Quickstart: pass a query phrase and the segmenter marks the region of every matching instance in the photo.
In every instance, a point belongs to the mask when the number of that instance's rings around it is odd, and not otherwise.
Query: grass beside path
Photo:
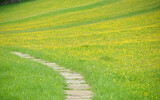
[[[65,85],[64,80],[57,72],[53,71],[53,69],[49,68],[48,67],[41,64],[27,59],[21,58],[13,54],[11,54],[11,51],[5,50],[2,48],[0,48],[0,73],[0,99],[3,100],[48,100],[63,100],[65,97],[64,93],[64,89],[63,89]]]

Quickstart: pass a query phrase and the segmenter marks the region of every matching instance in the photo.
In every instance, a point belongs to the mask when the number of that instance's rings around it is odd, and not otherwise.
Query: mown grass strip
[[[25,29],[21,30],[22,31],[16,30],[9,31],[7,32],[8,31],[4,31],[0,32],[0,34],[4,34],[5,32],[9,33],[8,32],[14,33],[29,32],[43,31],[50,30],[56,30],[70,28],[79,26],[92,24],[97,23],[99,23],[105,21],[113,20],[126,17],[130,17],[135,16],[137,15],[146,13],[154,11],[158,11],[160,8],[160,6],[158,5],[152,8],[144,9],[133,12],[127,12],[124,14],[115,16],[107,17],[98,18],[94,19],[90,18],[89,20],[85,21],[80,21],[77,23],[78,22],[74,22],[67,24],[55,26],[49,27],[51,26],[48,26],[44,28],[40,27],[42,28],[29,29]]]
[[[24,22],[29,20],[33,20],[39,18],[47,16],[51,16],[51,15],[55,16],[61,14],[63,14],[71,12],[81,11],[89,9],[92,9],[96,7],[101,7],[108,4],[114,3],[116,1],[120,1],[118,0],[114,0],[106,1],[108,0],[104,0],[100,1],[86,5],[79,6],[70,8],[62,9],[54,11],[48,12],[43,14],[30,17],[14,21],[7,22],[1,23],[0,24],[1,25],[11,23]]]

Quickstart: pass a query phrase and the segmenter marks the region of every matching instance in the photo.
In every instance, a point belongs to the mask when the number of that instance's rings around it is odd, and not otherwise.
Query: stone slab
[[[71,79],[80,80],[84,80],[82,76],[66,76],[68,77],[64,77],[68,80],[73,80]]]
[[[89,99],[93,97],[90,95],[88,96],[66,96],[66,99]]]
[[[76,90],[82,90],[87,89],[85,90],[90,89],[89,85],[87,84],[68,84],[67,88],[73,89]]]
[[[71,84],[72,84],[79,83],[77,84],[87,83],[83,80],[66,80],[66,83]]]
[[[89,90],[65,90],[65,93],[69,96],[92,96],[93,93]]]
[[[67,100],[93,100],[91,99],[72,99],[68,98],[70,99],[64,99]]]

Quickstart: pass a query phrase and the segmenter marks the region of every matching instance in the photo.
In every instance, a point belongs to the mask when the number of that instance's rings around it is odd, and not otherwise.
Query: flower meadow
[[[40,0],[35,1],[27,1],[27,2],[4,6],[0,7],[1,11],[0,24],[0,46],[1,54],[0,56],[2,61],[1,68],[6,70],[1,71],[0,77],[7,77],[4,73],[12,71],[7,67],[6,62],[11,63],[6,59],[17,58],[8,52],[14,51],[18,51],[32,55],[32,56],[56,63],[60,65],[82,74],[94,93],[93,100],[158,100],[160,97],[160,76],[160,50],[160,7],[159,0],[91,0],[83,0],[79,1],[69,0],[63,2],[63,0],[55,1],[50,0],[46,1]],[[51,72],[51,69],[33,62],[33,64],[27,64],[25,60],[19,58],[20,64],[16,65],[17,61],[15,60],[11,61],[12,65],[17,66],[24,65],[21,67],[17,67],[18,70],[21,69],[20,73],[30,72],[30,69],[35,70],[32,66],[41,66],[38,70],[40,75],[39,80],[43,80],[46,79],[46,83],[43,87],[44,82],[38,82],[41,84],[38,88],[32,89],[30,93],[23,91],[31,96],[27,97],[19,92],[23,90],[18,89],[26,84],[18,84],[17,80],[12,82],[18,85],[14,95],[6,95],[10,92],[8,88],[11,85],[9,81],[5,81],[6,85],[3,89],[0,84],[0,91],[4,90],[1,96],[0,94],[0,98],[15,97],[22,99],[29,99],[37,89],[41,88],[41,91],[48,91],[37,94],[46,94],[38,99],[44,99],[47,95],[47,99],[54,98],[57,100],[61,100],[65,98],[65,94],[63,92],[65,85],[63,78],[55,71]],[[55,81],[52,87],[56,89],[48,88],[50,83]],[[21,9],[27,6],[31,6],[32,7],[27,9]],[[29,78],[34,79],[35,75],[31,75]],[[45,76],[49,70],[48,78]],[[22,67],[27,65],[26,70]],[[8,56],[2,54],[7,52]],[[25,73],[22,77],[27,77]],[[4,56],[6,60],[2,60]],[[36,80],[34,84],[36,88]],[[11,91],[15,88],[11,87]],[[54,78],[50,79],[52,75]],[[32,82],[34,80],[27,80]],[[53,92],[54,94],[50,97]],[[35,99],[37,98],[30,98]]]

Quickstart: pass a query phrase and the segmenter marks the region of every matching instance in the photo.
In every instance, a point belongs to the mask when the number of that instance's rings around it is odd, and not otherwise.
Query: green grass
[[[57,100],[61,100],[65,98],[64,95],[63,89],[65,85],[64,80],[57,72],[53,71],[53,69],[47,67],[41,64],[33,62],[33,61],[22,58],[19,57],[13,54],[11,54],[11,51],[0,48],[0,53],[1,51],[0,58],[1,56],[0,63],[1,61],[0,66],[0,78],[1,76],[0,89],[1,93],[0,94],[0,99],[3,100],[29,100],[27,99],[34,100]]]
[[[15,56],[10,54],[11,51],[18,51],[29,54],[37,58],[40,58],[48,61],[55,62],[60,65],[82,74],[90,86],[94,94],[93,100],[122,100],[126,99],[131,100],[158,100],[160,97],[159,93],[160,87],[160,78],[159,80],[160,70],[159,66],[160,58],[160,37],[159,33],[160,17],[159,7],[160,8],[159,0],[97,0],[93,1],[89,0],[83,0],[79,1],[68,0],[68,3],[62,3],[64,0],[56,1],[55,4],[49,0],[44,2],[43,0],[34,1],[0,7],[1,16],[0,21],[0,45],[2,49],[1,51],[3,55],[7,51],[6,59],[11,59],[17,56]],[[56,96],[59,98],[64,99],[63,89],[64,87],[63,79],[60,75],[58,78],[53,77],[54,81],[59,83],[58,89],[59,88],[58,94],[51,95],[47,93],[50,96]],[[50,69],[45,66],[41,65],[43,69],[39,69],[39,73],[43,73],[41,77],[52,77],[52,75],[47,74]],[[30,4],[33,11],[25,9],[22,9]],[[13,63],[17,61],[8,61],[7,65],[11,63],[16,67],[19,65]],[[31,67],[27,62],[20,62],[26,66]],[[56,91],[50,88],[46,91]],[[50,71],[54,75],[58,73]],[[2,89],[6,90],[8,85]],[[36,67],[37,63],[32,62]],[[16,58],[20,60],[26,60],[20,58]],[[22,94],[21,97],[26,98]],[[27,72],[30,72],[29,67]],[[10,81],[5,83],[10,84]],[[18,68],[24,71],[24,70],[25,69]],[[44,88],[49,86],[45,85]],[[5,9],[3,12],[1,9]],[[10,10],[12,12],[6,12]],[[29,94],[33,96],[33,93]],[[36,7],[44,5],[41,7]],[[52,79],[47,80],[51,81]]]

